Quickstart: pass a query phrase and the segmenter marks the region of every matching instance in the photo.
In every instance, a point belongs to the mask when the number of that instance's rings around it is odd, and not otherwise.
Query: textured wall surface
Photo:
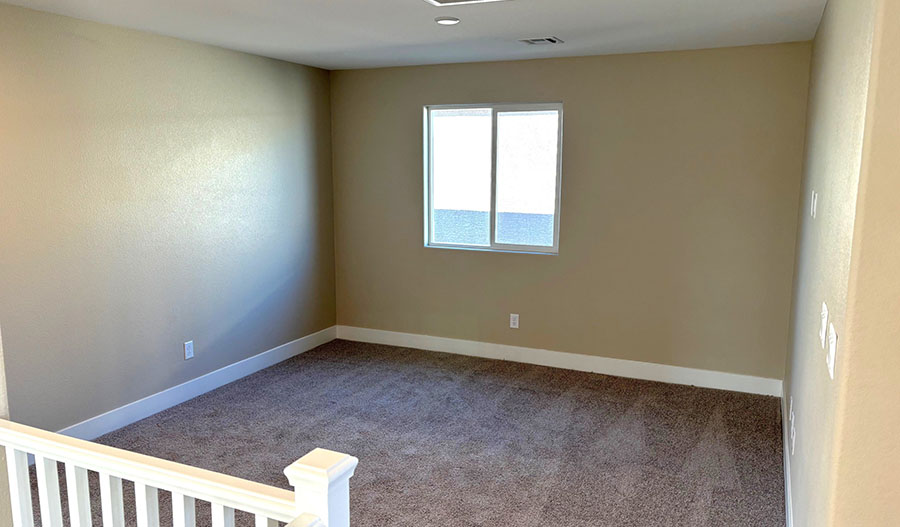
[[[786,352],[807,101],[810,45],[800,43],[700,51],[517,62],[418,67],[336,72],[332,77],[336,209],[337,297],[339,324],[499,343],[777,378],[782,378]],[[553,257],[423,248],[422,107],[427,104],[563,101],[565,114],[560,254]],[[521,314],[520,330],[508,329],[508,313]]]
[[[831,321],[841,337],[840,349],[845,349],[847,300],[865,126],[876,0],[830,0],[813,47],[808,129],[802,203],[800,209],[790,348],[786,371],[785,393],[793,399],[797,435],[795,451],[790,460],[793,514],[796,526],[827,526],[834,482],[835,450],[838,439],[838,383],[830,379],[818,333],[822,302],[827,302]],[[809,215],[810,201],[813,189],[819,193],[816,220]],[[843,373],[844,357],[842,353],[837,368],[838,379]]]
[[[182,41],[0,5],[0,310],[12,418],[54,431],[335,324],[329,72]],[[185,363],[181,344],[195,340],[196,358]]]
[[[900,380],[900,316],[900,229],[900,209],[897,205],[900,194],[900,38],[900,3],[893,0],[878,0],[873,46],[869,96],[852,257],[846,330],[841,345],[838,381],[842,391],[839,406],[836,482],[833,486],[835,499],[832,526],[864,525],[868,527],[887,527],[897,525],[900,511],[900,412],[896,395]]]

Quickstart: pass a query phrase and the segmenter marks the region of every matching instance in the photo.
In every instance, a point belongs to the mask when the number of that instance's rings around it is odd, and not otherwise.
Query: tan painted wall
[[[847,300],[866,114],[873,27],[876,0],[830,0],[813,46],[808,130],[802,200],[800,208],[790,350],[786,370],[785,392],[793,401],[797,435],[794,455],[790,457],[793,517],[795,526],[821,527],[826,525],[834,480],[832,472],[836,463],[838,383],[830,380],[818,334],[822,301],[827,302],[831,320],[837,329],[843,350],[847,316]],[[816,220],[808,214],[813,189],[820,194]],[[838,380],[843,373],[844,359],[842,355],[838,360]]]
[[[0,301],[11,414],[16,421],[56,430],[335,324],[329,72],[158,36],[0,5]],[[196,359],[183,362],[182,342],[193,338],[196,344]]]
[[[334,72],[332,81],[338,319],[340,324],[515,345],[778,378],[782,378],[786,348],[806,113],[810,47],[805,43],[699,51]],[[546,256],[431,249],[423,248],[422,108],[424,104],[564,101],[565,119],[560,255]],[[521,330],[508,330],[508,313],[521,314]]]
[[[897,199],[900,194],[900,4],[895,0],[879,0],[873,43],[872,65],[862,170],[859,189],[845,334],[841,347],[839,385],[841,392],[838,408],[838,433],[832,526],[888,527],[897,525],[900,518],[900,412],[897,395],[900,378],[900,216]]]

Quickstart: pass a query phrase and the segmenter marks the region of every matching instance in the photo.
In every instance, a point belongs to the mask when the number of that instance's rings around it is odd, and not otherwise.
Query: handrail
[[[261,514],[280,521],[291,522],[296,516],[293,492],[219,473],[58,434],[0,419],[0,443],[26,452],[39,453],[60,462],[74,463],[84,468],[129,480],[137,479],[154,487],[187,495],[206,501],[214,501],[233,508]]]
[[[317,518],[322,517],[327,521],[329,481],[320,482],[318,487],[297,488],[294,492],[203,469],[74,438],[5,420],[0,418],[0,445],[23,452],[36,454],[46,458],[160,489],[263,516],[276,521],[305,526],[320,525]],[[295,470],[306,470],[316,475],[324,469],[318,464],[326,453],[341,457],[340,461],[346,465],[341,474],[344,482],[351,477],[357,461],[354,457],[317,449],[289,467]],[[324,504],[310,502],[309,493],[324,499]],[[297,510],[301,504],[318,510]],[[313,463],[304,463],[305,459],[311,459]]]

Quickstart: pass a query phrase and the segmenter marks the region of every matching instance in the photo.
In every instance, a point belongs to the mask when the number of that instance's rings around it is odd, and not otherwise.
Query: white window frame
[[[425,105],[424,110],[424,170],[425,174],[424,197],[424,238],[426,248],[458,249],[497,252],[509,252],[535,254],[558,254],[559,246],[563,144],[563,103],[539,103],[505,104],[457,104]],[[498,113],[513,112],[542,111],[557,111],[559,116],[556,185],[553,243],[553,247],[541,246],[502,244],[495,242],[496,229],[497,169],[497,131]],[[490,234],[490,246],[444,243],[434,242],[432,238],[433,228],[433,131],[431,115],[432,110],[452,110],[454,109],[490,109],[492,114],[492,147]]]

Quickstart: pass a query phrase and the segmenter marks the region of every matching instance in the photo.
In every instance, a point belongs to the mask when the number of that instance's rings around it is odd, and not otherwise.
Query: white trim
[[[337,339],[383,344],[539,365],[639,379],[782,397],[782,380],[660,364],[577,354],[498,344],[348,326],[337,326]]]
[[[337,330],[335,325],[209,373],[89,419],[63,429],[58,433],[85,440],[91,440],[208,392],[336,339]]]
[[[51,474],[55,476],[57,462],[99,473],[101,478],[111,477],[131,481],[154,489],[159,489],[286,522],[292,521],[300,512],[296,507],[295,492],[158,458],[61,435],[5,420],[0,419],[0,443],[10,451],[50,460]],[[43,525],[62,525],[61,521],[44,521]],[[32,521],[16,522],[17,526],[32,525]],[[59,498],[53,495],[52,502],[59,503]],[[108,504],[107,496],[103,496],[104,505]],[[111,499],[121,500],[120,493],[113,493],[119,497]]]
[[[790,444],[789,431],[790,425],[789,410],[787,406],[789,399],[787,394],[783,392],[781,405],[782,415],[783,441],[783,456],[785,503],[786,527],[793,527],[792,497],[791,492]]]
[[[559,249],[563,148],[564,106],[562,102],[543,103],[498,103],[476,104],[441,104],[424,106],[424,168],[425,248],[476,250],[478,251],[558,255]],[[557,150],[553,245],[549,247],[500,243],[496,241],[498,140],[498,118],[501,113],[531,112],[544,111],[556,112],[558,116]],[[462,110],[465,109],[491,110],[491,199],[489,215],[490,234],[488,246],[438,242],[433,241],[434,221],[433,213],[434,197],[434,164],[433,153],[434,147],[433,112],[437,110]]]
[[[518,362],[632,378],[775,396],[782,396],[782,380],[642,362],[448,338],[347,326],[330,327],[128,404],[63,429],[59,433],[85,440],[91,440],[186,401],[338,338],[348,340],[401,346],[427,350]],[[790,505],[789,461],[785,442],[786,496],[788,510]]]
[[[491,189],[489,219],[489,234],[490,248],[495,249],[498,244],[496,240],[497,228],[497,180],[498,158],[498,110],[495,108],[491,108]],[[429,185],[434,186],[433,162],[432,161],[432,172],[429,176]],[[433,157],[433,128],[430,132],[432,135],[432,151],[429,152],[429,157]]]

